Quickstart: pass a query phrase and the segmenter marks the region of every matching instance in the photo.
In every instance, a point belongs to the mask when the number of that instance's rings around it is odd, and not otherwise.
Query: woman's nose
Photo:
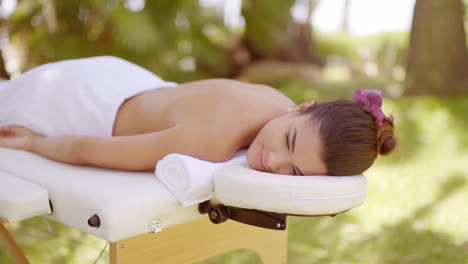
[[[289,163],[287,155],[285,155],[280,152],[270,152],[267,157],[268,158],[265,162],[270,169],[274,172],[282,172],[287,167]]]

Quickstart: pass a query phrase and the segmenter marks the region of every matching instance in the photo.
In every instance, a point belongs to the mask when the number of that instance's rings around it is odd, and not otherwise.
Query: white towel
[[[215,171],[223,166],[232,165],[242,165],[247,166],[246,149],[236,153],[229,161],[225,162],[215,163],[198,159],[190,156],[179,154],[169,154],[157,163],[155,173],[156,176],[185,207],[205,201],[209,200],[214,195],[214,189],[213,180]]]
[[[163,87],[174,87],[178,84],[165,81],[144,68],[119,58],[108,56],[96,57],[68,60],[45,64],[30,70],[15,79],[0,83],[0,127],[7,125],[21,125],[48,136],[75,135],[100,136],[112,136],[114,122],[119,108],[125,100],[135,95],[146,91]]]

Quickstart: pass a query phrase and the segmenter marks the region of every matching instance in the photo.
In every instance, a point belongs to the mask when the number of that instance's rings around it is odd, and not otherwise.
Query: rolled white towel
[[[247,166],[246,149],[236,153],[229,161],[217,163],[201,160],[190,156],[179,154],[170,154],[166,156],[157,163],[155,171],[156,178],[160,180],[181,203],[185,207],[208,200],[213,196],[214,192],[213,178],[216,170],[224,166],[231,165],[240,165]]]

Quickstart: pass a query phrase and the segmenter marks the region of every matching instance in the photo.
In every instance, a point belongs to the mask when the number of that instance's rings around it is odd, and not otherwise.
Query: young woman
[[[371,166],[379,154],[389,154],[395,147],[393,117],[385,117],[381,110],[382,100],[378,91],[357,91],[355,101],[338,101],[323,103],[307,102],[297,105],[277,90],[264,85],[251,84],[225,79],[212,79],[179,84],[166,82],[145,69],[122,59],[107,56],[63,61],[42,65],[25,73],[18,78],[0,85],[0,147],[23,149],[56,161],[83,166],[92,166],[124,170],[145,171],[154,169],[157,162],[169,153],[179,153],[214,162],[227,161],[238,149],[248,148],[247,159],[251,168],[272,173],[298,175],[351,175],[361,173]]]

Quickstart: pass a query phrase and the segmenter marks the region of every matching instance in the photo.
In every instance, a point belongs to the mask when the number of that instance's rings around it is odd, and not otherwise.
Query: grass
[[[439,263],[468,263],[468,178],[468,96],[453,98],[429,97],[403,97],[384,100],[384,109],[386,113],[393,112],[396,119],[396,134],[399,139],[399,147],[393,155],[379,158],[371,169],[365,173],[369,183],[367,200],[362,206],[335,217],[308,218],[302,217],[289,217],[289,264],[355,263],[422,263],[426,264]],[[28,225],[20,223],[11,223],[7,225],[26,252],[32,263],[92,263],[104,245],[105,241],[59,224],[53,223],[56,234],[48,234],[41,218],[34,218],[25,221]],[[321,90],[293,90],[285,88],[287,93],[298,93],[290,95],[297,100],[326,100],[343,96],[349,98],[352,94],[351,89],[340,93],[338,88],[326,87],[327,91]],[[197,264],[254,264],[261,263],[259,259],[253,252],[240,250],[203,261]],[[0,247],[0,263],[8,264],[13,263],[7,256],[4,249]],[[106,252],[98,263],[107,263],[108,253]]]
[[[393,59],[396,59],[395,63],[405,65],[404,55],[407,51],[410,36],[410,32],[386,32],[368,36],[358,37],[347,34],[339,33],[326,33],[316,32],[316,48],[317,54],[324,57],[331,56],[336,56],[345,58],[351,62],[364,62],[362,61],[370,60],[378,64],[387,64],[388,56],[389,51],[392,55]]]

